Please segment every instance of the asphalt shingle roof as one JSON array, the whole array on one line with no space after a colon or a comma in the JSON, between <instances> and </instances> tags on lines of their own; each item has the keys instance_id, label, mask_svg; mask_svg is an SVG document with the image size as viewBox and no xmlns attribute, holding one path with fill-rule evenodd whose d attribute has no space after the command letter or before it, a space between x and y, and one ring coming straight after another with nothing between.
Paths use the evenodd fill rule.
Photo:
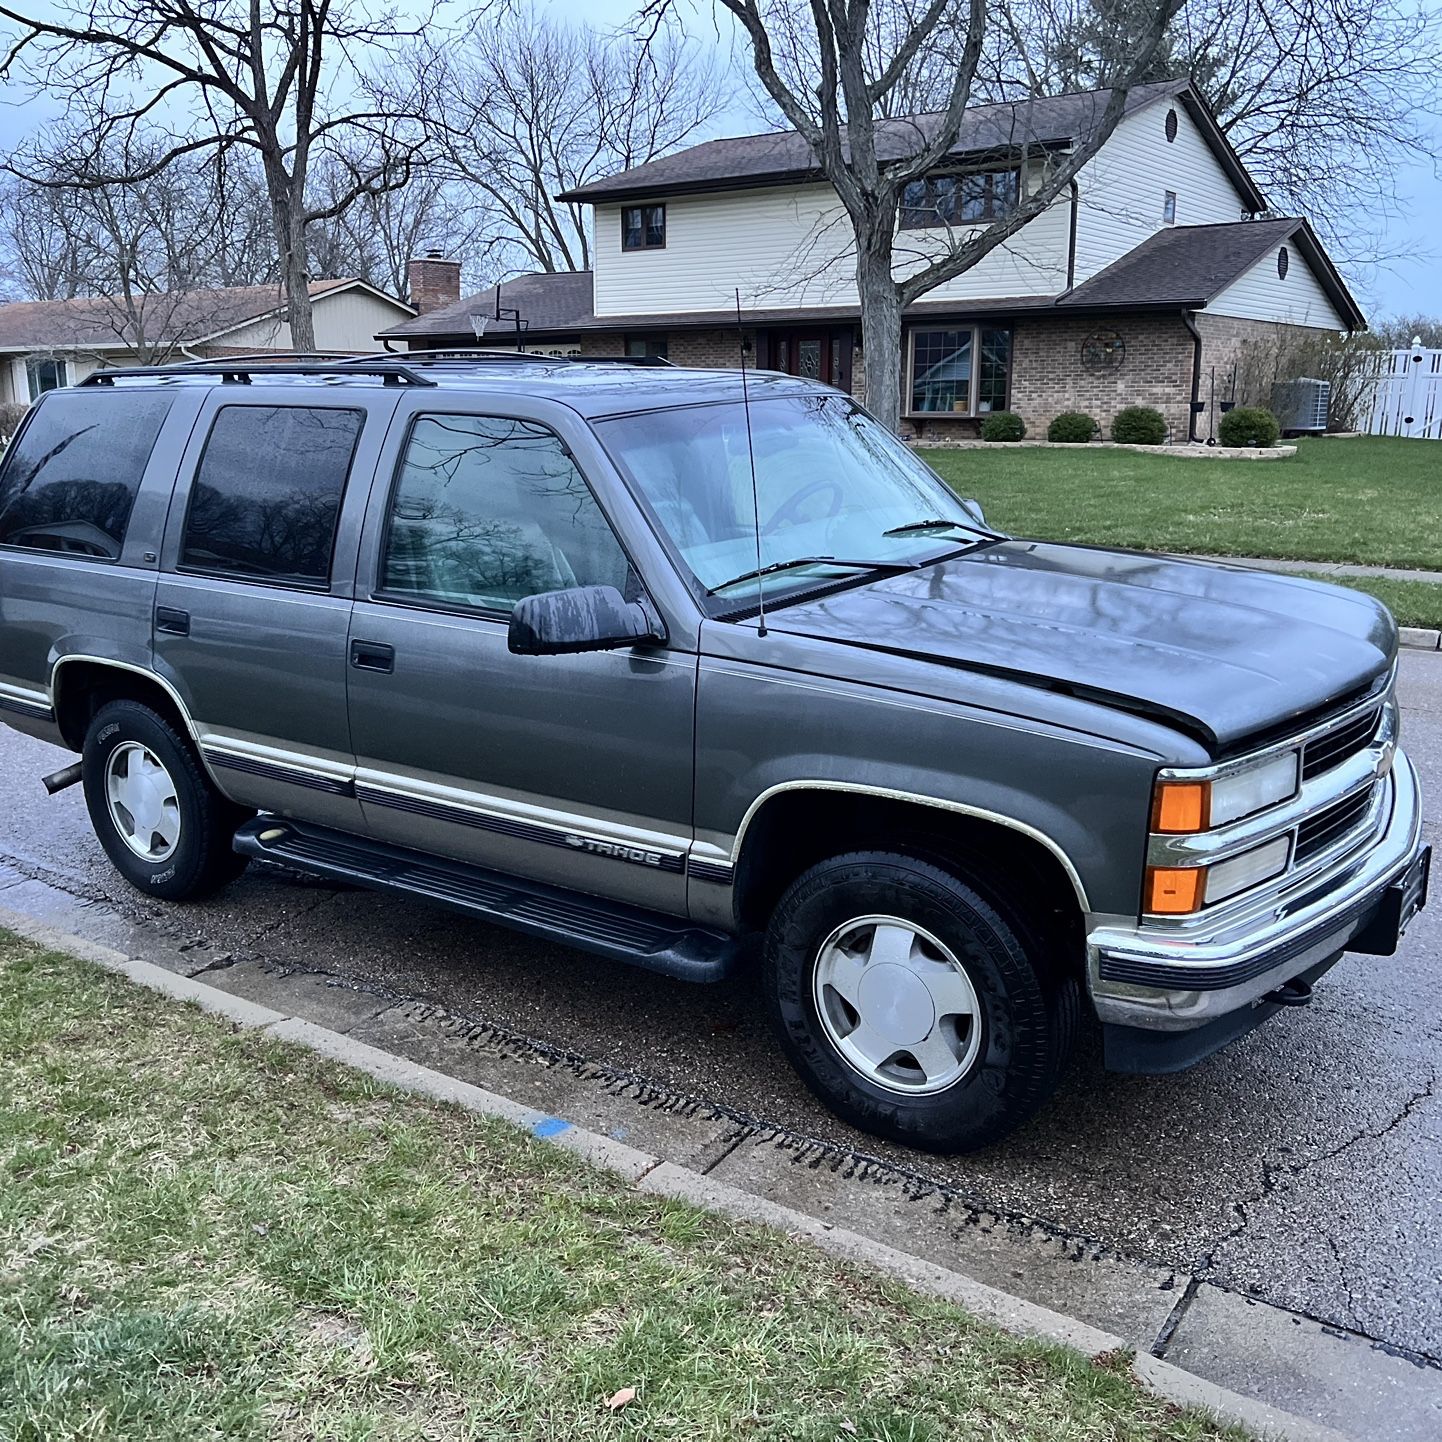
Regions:
<instances>
[{"instance_id":1,"label":"asphalt shingle roof","mask_svg":"<svg viewBox=\"0 0 1442 1442\"><path fill-rule=\"evenodd\" d=\"M0 350L62 350L131 345L133 335L122 300L109 297L80 297L66 300L17 302L0 306ZM195 341L274 313L284 306L284 296L277 285L190 291L182 294L158 294L140 298L140 312L154 341ZM322 279L308 283L312 297L355 283L349 279Z\"/></svg>"},{"instance_id":2,"label":"asphalt shingle roof","mask_svg":"<svg viewBox=\"0 0 1442 1442\"><path fill-rule=\"evenodd\" d=\"M594 202L638 195L781 183L815 176L819 173L807 142L792 130L713 140L569 191L561 198ZM1022 145L1057 146L1084 139L1100 122L1112 94L1109 89L971 107L966 111L952 155L975 155L1013 150ZM900 159L914 153L934 135L943 115L936 113L878 122L877 149L882 160ZM1126 100L1126 114L1173 95L1194 98L1188 81L1178 80L1133 87Z\"/></svg>"}]
</instances>

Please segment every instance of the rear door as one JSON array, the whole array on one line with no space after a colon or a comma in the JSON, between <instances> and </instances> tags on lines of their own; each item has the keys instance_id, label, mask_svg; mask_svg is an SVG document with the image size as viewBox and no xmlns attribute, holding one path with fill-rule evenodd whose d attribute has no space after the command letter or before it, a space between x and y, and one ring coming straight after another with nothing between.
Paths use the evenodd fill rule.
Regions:
<instances>
[{"instance_id":1,"label":"rear door","mask_svg":"<svg viewBox=\"0 0 1442 1442\"><path fill-rule=\"evenodd\" d=\"M196 726L206 760L228 793L242 804L352 830L361 829L346 703L346 648L357 545L369 482L396 396L378 387L355 382L344 386L218 385L202 413L170 511L154 610L155 668L176 687Z\"/></svg>"}]
</instances>

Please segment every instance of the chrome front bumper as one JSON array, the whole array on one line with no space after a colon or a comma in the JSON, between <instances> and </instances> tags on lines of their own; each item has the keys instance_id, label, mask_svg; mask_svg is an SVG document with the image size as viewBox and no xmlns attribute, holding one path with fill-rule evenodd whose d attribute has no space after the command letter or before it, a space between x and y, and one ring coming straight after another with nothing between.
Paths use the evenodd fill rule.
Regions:
<instances>
[{"instance_id":1,"label":"chrome front bumper","mask_svg":"<svg viewBox=\"0 0 1442 1442\"><path fill-rule=\"evenodd\" d=\"M1097 1015L1105 1025L1165 1032L1189 1032L1253 1005L1285 983L1333 959L1364 931L1389 889L1407 873L1422 852L1420 794L1415 769L1399 749L1381 803L1391 811L1388 820L1371 845L1324 876L1309 877L1295 895L1281 894L1271 909L1242 923L1224 919L1214 931L1192 930L1183 937L1161 934L1146 925L1102 925L1088 935L1088 980Z\"/></svg>"}]
</instances>

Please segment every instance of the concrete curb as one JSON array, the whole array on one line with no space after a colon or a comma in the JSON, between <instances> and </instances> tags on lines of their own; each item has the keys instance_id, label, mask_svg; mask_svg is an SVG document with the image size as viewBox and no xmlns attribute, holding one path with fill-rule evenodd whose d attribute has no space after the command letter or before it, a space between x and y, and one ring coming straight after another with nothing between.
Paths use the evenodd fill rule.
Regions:
<instances>
[{"instance_id":1,"label":"concrete curb","mask_svg":"<svg viewBox=\"0 0 1442 1442\"><path fill-rule=\"evenodd\" d=\"M1434 651L1442 649L1442 631L1433 628L1399 627L1399 639L1402 646L1410 648Z\"/></svg>"},{"instance_id":2,"label":"concrete curb","mask_svg":"<svg viewBox=\"0 0 1442 1442\"><path fill-rule=\"evenodd\" d=\"M516 1126L628 1181L642 1190L801 1238L832 1257L887 1274L928 1295L949 1301L1014 1335L1061 1344L1090 1356L1131 1351L1125 1339L851 1231L832 1227L797 1210L741 1190L334 1031L294 1018L38 921L0 905L0 926L30 941L123 976L170 999L190 1003L241 1028L264 1033L366 1073L392 1086ZM1132 1375L1150 1392L1177 1405L1198 1407L1277 1442L1347 1442L1337 1431L1221 1387L1165 1361L1141 1354L1132 1357Z\"/></svg>"}]
</instances>

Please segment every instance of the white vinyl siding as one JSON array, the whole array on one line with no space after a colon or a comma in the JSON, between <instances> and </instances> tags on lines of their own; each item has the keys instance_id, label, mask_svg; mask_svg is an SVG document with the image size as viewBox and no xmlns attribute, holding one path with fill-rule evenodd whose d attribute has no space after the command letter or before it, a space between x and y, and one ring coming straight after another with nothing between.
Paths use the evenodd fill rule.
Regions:
<instances>
[{"instance_id":1,"label":"white vinyl siding","mask_svg":"<svg viewBox=\"0 0 1442 1442\"><path fill-rule=\"evenodd\" d=\"M381 299L366 290L355 288L313 297L312 306L316 345L318 350L379 351L384 348L375 337L377 332L410 318L411 312L397 302ZM219 346L231 351L291 349L292 343L289 325L273 317L249 323L215 338L200 350Z\"/></svg>"},{"instance_id":2,"label":"white vinyl siding","mask_svg":"<svg viewBox=\"0 0 1442 1442\"><path fill-rule=\"evenodd\" d=\"M852 306L858 303L850 222L830 186L817 184L667 199L667 241L665 249L625 252L621 249L619 205L602 205L595 208L595 309L598 316L731 310L738 287L745 309ZM1056 294L1065 285L1069 213L1063 201L963 275L929 293L928 300ZM899 275L922 264L927 253L945 244L944 230L898 232L895 269Z\"/></svg>"},{"instance_id":3,"label":"white vinyl siding","mask_svg":"<svg viewBox=\"0 0 1442 1442\"><path fill-rule=\"evenodd\" d=\"M1136 247L1164 226L1163 205L1167 190L1177 194L1176 226L1237 222L1245 213L1246 203L1182 104L1162 100L1122 120L1105 146L1078 177L1080 195L1075 283L1081 283ZM1173 107L1176 111L1179 125L1174 143L1165 138L1166 114Z\"/></svg>"},{"instance_id":4,"label":"white vinyl siding","mask_svg":"<svg viewBox=\"0 0 1442 1442\"><path fill-rule=\"evenodd\" d=\"M1273 249L1207 306L1205 313L1255 320L1345 331L1347 325L1325 293L1312 270L1294 246L1289 246L1289 265L1285 279L1278 274L1278 248Z\"/></svg>"}]
</instances>

